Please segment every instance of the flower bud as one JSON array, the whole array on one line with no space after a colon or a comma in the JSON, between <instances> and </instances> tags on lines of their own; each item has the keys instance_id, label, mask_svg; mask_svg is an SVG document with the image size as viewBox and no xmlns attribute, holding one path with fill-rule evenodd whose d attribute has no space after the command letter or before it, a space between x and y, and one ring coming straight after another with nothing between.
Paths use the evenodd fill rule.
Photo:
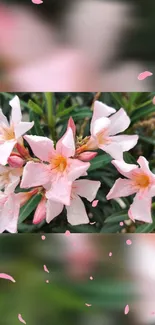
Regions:
<instances>
[{"instance_id":1,"label":"flower bud","mask_svg":"<svg viewBox=\"0 0 155 325\"><path fill-rule=\"evenodd\" d=\"M95 157L96 157L97 153L98 152L94 152L86 151L88 152L84 152L80 154L77 158L80 160L85 161L83 162L87 162L91 160Z\"/></svg>"},{"instance_id":2,"label":"flower bud","mask_svg":"<svg viewBox=\"0 0 155 325\"><path fill-rule=\"evenodd\" d=\"M19 168L23 167L24 163L24 161L21 157L14 155L15 156L10 156L8 159L8 163L11 167L15 168Z\"/></svg>"},{"instance_id":3,"label":"flower bud","mask_svg":"<svg viewBox=\"0 0 155 325\"><path fill-rule=\"evenodd\" d=\"M34 189L34 190L29 191L31 192L21 192L16 194L17 197L20 202L20 205L21 207L26 204L27 201L31 199L30 198L34 195L38 193L38 189Z\"/></svg>"},{"instance_id":4,"label":"flower bud","mask_svg":"<svg viewBox=\"0 0 155 325\"><path fill-rule=\"evenodd\" d=\"M70 117L68 123L68 128L69 126L72 130L74 136L75 138L76 132L76 127L73 119L71 118L73 117Z\"/></svg>"},{"instance_id":5,"label":"flower bud","mask_svg":"<svg viewBox=\"0 0 155 325\"><path fill-rule=\"evenodd\" d=\"M37 224L44 220L46 217L46 198L44 197L43 196L35 212L33 220L33 224Z\"/></svg>"},{"instance_id":6,"label":"flower bud","mask_svg":"<svg viewBox=\"0 0 155 325\"><path fill-rule=\"evenodd\" d=\"M17 149L20 154L23 158L29 158L30 157L29 150L19 143L17 143L16 146Z\"/></svg>"}]
</instances>

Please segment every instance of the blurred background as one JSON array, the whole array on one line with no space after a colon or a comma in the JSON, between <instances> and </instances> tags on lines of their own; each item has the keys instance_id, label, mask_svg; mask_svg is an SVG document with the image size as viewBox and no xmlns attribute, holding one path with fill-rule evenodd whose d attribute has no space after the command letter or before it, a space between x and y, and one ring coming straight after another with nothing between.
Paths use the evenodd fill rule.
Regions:
<instances>
[{"instance_id":1,"label":"blurred background","mask_svg":"<svg viewBox=\"0 0 155 325\"><path fill-rule=\"evenodd\" d=\"M1 0L0 5L0 89L6 91L52 91L96 91L100 90L105 91L152 91L154 86L155 81L154 76L140 82L137 78L142 71L149 70L153 73L154 69L155 46L153 41L154 37L155 17L155 2L152 0L144 1L124 0L120 1L116 0L44 0L42 5L34 5L31 0Z\"/></svg>"},{"instance_id":2,"label":"blurred background","mask_svg":"<svg viewBox=\"0 0 155 325\"><path fill-rule=\"evenodd\" d=\"M30 134L50 137L56 142L66 131L68 121L70 116L74 119L77 130L77 136L83 138L90 135L90 124L93 111L93 104L96 99L118 110L122 107L125 109L131 120L130 127L123 133L130 134L139 134L139 139L138 144L129 152L124 153L124 160L128 163L135 163L140 155L144 155L149 162L150 168L155 174L155 103L154 101L155 93L151 92L147 92L101 93L86 92L82 93L75 92L69 93L33 93L12 93L0 92L0 106L7 117L10 118L10 111L9 100L13 98L15 94L19 95L24 121L35 121L34 127L30 130ZM67 230L74 233L155 233L155 198L153 198L152 205L152 224L147 224L139 221L133 222L128 216L128 209L133 200L133 196L114 200L107 201L106 196L116 180L120 175L111 163L111 157L98 149L98 155L91 162L87 178L91 180L97 180L101 181L101 186L95 199L99 200L97 207L93 208L91 203L83 199L90 222L89 224L76 226L72 226L68 223L65 210L48 225L44 221L37 225L32 225L32 221L35 209L40 200L40 196L35 198L35 206L33 202L33 209L29 213L29 202L27 209L21 207L21 217L22 222L19 222L18 229L19 233L32 232L59 233L63 233Z\"/></svg>"}]
</instances>

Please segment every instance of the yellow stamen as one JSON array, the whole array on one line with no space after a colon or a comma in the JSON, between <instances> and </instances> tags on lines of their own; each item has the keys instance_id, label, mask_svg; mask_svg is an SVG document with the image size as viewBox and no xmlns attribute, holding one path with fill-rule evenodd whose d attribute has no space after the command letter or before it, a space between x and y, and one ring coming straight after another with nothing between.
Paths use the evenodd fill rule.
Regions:
<instances>
[{"instance_id":1,"label":"yellow stamen","mask_svg":"<svg viewBox=\"0 0 155 325\"><path fill-rule=\"evenodd\" d=\"M15 136L14 129L11 125L11 127L4 127L1 129L2 135L5 141L6 140L10 140L15 139Z\"/></svg>"},{"instance_id":2,"label":"yellow stamen","mask_svg":"<svg viewBox=\"0 0 155 325\"><path fill-rule=\"evenodd\" d=\"M134 179L135 179L136 186L137 186L141 188L147 188L150 184L150 179L148 175L142 173L140 174L135 175Z\"/></svg>"},{"instance_id":3,"label":"yellow stamen","mask_svg":"<svg viewBox=\"0 0 155 325\"><path fill-rule=\"evenodd\" d=\"M52 169L56 169L57 171L62 173L63 172L64 172L67 166L67 159L64 157L60 155L57 156L51 160L51 163Z\"/></svg>"}]
</instances>

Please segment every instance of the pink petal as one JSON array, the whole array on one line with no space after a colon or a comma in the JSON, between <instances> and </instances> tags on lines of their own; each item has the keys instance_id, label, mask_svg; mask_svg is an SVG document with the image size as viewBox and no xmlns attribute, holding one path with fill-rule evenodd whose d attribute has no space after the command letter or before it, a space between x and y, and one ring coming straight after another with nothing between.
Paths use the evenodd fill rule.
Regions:
<instances>
[{"instance_id":1,"label":"pink petal","mask_svg":"<svg viewBox=\"0 0 155 325\"><path fill-rule=\"evenodd\" d=\"M112 114L116 112L116 110L114 108L110 107L103 103L99 101L95 101L93 111L93 116L91 122L91 135L92 133L92 129L93 125L96 120L101 118L103 117L107 117Z\"/></svg>"},{"instance_id":2,"label":"pink petal","mask_svg":"<svg viewBox=\"0 0 155 325\"><path fill-rule=\"evenodd\" d=\"M149 164L149 163L145 157L141 156L140 156L138 160L137 161L137 162L140 166L142 171L150 176L152 176L154 179L155 175L150 171Z\"/></svg>"},{"instance_id":3,"label":"pink petal","mask_svg":"<svg viewBox=\"0 0 155 325\"><path fill-rule=\"evenodd\" d=\"M153 75L154 74L148 71L145 71L141 73L138 75L138 80L143 80L148 77Z\"/></svg>"},{"instance_id":4,"label":"pink petal","mask_svg":"<svg viewBox=\"0 0 155 325\"><path fill-rule=\"evenodd\" d=\"M9 124L7 119L5 115L3 113L1 108L0 111L0 126L5 126L9 127Z\"/></svg>"},{"instance_id":5,"label":"pink petal","mask_svg":"<svg viewBox=\"0 0 155 325\"><path fill-rule=\"evenodd\" d=\"M87 151L88 152L84 152L79 155L78 154L78 159L84 161L84 162L88 162L97 156L98 153L97 152L93 152Z\"/></svg>"},{"instance_id":6,"label":"pink petal","mask_svg":"<svg viewBox=\"0 0 155 325\"><path fill-rule=\"evenodd\" d=\"M48 270L46 265L42 266L44 267L44 271L48 273L49 273L49 270Z\"/></svg>"},{"instance_id":7,"label":"pink petal","mask_svg":"<svg viewBox=\"0 0 155 325\"><path fill-rule=\"evenodd\" d=\"M88 307L93 306L90 304L86 303L84 304Z\"/></svg>"},{"instance_id":8,"label":"pink petal","mask_svg":"<svg viewBox=\"0 0 155 325\"><path fill-rule=\"evenodd\" d=\"M90 280L93 280L93 278L94 277L90 276Z\"/></svg>"},{"instance_id":9,"label":"pink petal","mask_svg":"<svg viewBox=\"0 0 155 325\"><path fill-rule=\"evenodd\" d=\"M152 100L152 102L155 106L155 95Z\"/></svg>"},{"instance_id":10,"label":"pink petal","mask_svg":"<svg viewBox=\"0 0 155 325\"><path fill-rule=\"evenodd\" d=\"M92 207L96 207L98 204L99 200L94 200L92 203Z\"/></svg>"},{"instance_id":11,"label":"pink petal","mask_svg":"<svg viewBox=\"0 0 155 325\"><path fill-rule=\"evenodd\" d=\"M6 141L2 144L0 144L0 164L5 165L6 165L9 157L16 143L16 140L9 140L11 141Z\"/></svg>"},{"instance_id":12,"label":"pink petal","mask_svg":"<svg viewBox=\"0 0 155 325\"><path fill-rule=\"evenodd\" d=\"M110 252L109 255L110 258L112 256L112 252Z\"/></svg>"},{"instance_id":13,"label":"pink petal","mask_svg":"<svg viewBox=\"0 0 155 325\"><path fill-rule=\"evenodd\" d=\"M31 0L32 2L33 3L39 5L37 4L42 4L44 2L41 0Z\"/></svg>"},{"instance_id":14,"label":"pink petal","mask_svg":"<svg viewBox=\"0 0 155 325\"><path fill-rule=\"evenodd\" d=\"M6 194L10 194L14 192L15 188L16 188L20 181L20 176L14 176L12 173L12 176L10 172L10 180L9 184L5 187L5 192Z\"/></svg>"},{"instance_id":15,"label":"pink petal","mask_svg":"<svg viewBox=\"0 0 155 325\"><path fill-rule=\"evenodd\" d=\"M46 137L38 136L25 135L24 138L28 143L30 146L35 156L39 158L39 159L43 161L48 162L50 157L53 155L54 151L54 145L53 141Z\"/></svg>"},{"instance_id":16,"label":"pink petal","mask_svg":"<svg viewBox=\"0 0 155 325\"><path fill-rule=\"evenodd\" d=\"M52 220L62 212L64 205L62 203L51 201L53 200L48 200L46 206L46 222L48 223L52 222L50 221Z\"/></svg>"},{"instance_id":17,"label":"pink petal","mask_svg":"<svg viewBox=\"0 0 155 325\"><path fill-rule=\"evenodd\" d=\"M119 173L128 178L131 178L132 176L133 171L137 170L139 169L137 165L133 164L128 164L124 161L123 160L121 161L117 160L113 160L111 163L113 164L118 171Z\"/></svg>"},{"instance_id":18,"label":"pink petal","mask_svg":"<svg viewBox=\"0 0 155 325\"><path fill-rule=\"evenodd\" d=\"M120 144L113 141L114 142L109 143L111 144L105 145L99 145L100 150L101 149L110 155L111 155L111 157L118 160L122 160L123 158L123 151Z\"/></svg>"},{"instance_id":19,"label":"pink petal","mask_svg":"<svg viewBox=\"0 0 155 325\"><path fill-rule=\"evenodd\" d=\"M101 185L102 184L98 181L94 181L82 179L83 180L78 180L73 183L73 189L75 186L75 192L82 197L84 197L90 202L92 202L96 196L97 193Z\"/></svg>"},{"instance_id":20,"label":"pink petal","mask_svg":"<svg viewBox=\"0 0 155 325\"><path fill-rule=\"evenodd\" d=\"M48 166L44 164L40 163L28 162L24 168L23 173L23 175L20 186L22 188L30 188L36 186L40 186L45 184L49 182L50 172Z\"/></svg>"},{"instance_id":21,"label":"pink petal","mask_svg":"<svg viewBox=\"0 0 155 325\"><path fill-rule=\"evenodd\" d=\"M24 164L24 160L18 156L10 156L8 160L8 164L12 167L17 168L21 168Z\"/></svg>"},{"instance_id":22,"label":"pink petal","mask_svg":"<svg viewBox=\"0 0 155 325\"><path fill-rule=\"evenodd\" d=\"M19 97L17 96L15 96L9 103L12 108L11 117L11 123L12 121L14 125L15 125L20 122L21 122L22 118L21 110L20 105Z\"/></svg>"},{"instance_id":23,"label":"pink petal","mask_svg":"<svg viewBox=\"0 0 155 325\"><path fill-rule=\"evenodd\" d=\"M130 195L136 192L135 187L134 189L133 184L131 180L124 179L118 178L120 179L117 179L113 186L106 197L107 199L107 200L116 198L125 197Z\"/></svg>"},{"instance_id":24,"label":"pink petal","mask_svg":"<svg viewBox=\"0 0 155 325\"><path fill-rule=\"evenodd\" d=\"M74 121L72 117L70 117L68 123L68 129L69 127L73 130L72 131L75 138L76 132L76 127Z\"/></svg>"},{"instance_id":25,"label":"pink petal","mask_svg":"<svg viewBox=\"0 0 155 325\"><path fill-rule=\"evenodd\" d=\"M77 159L69 159L69 167L67 175L68 180L72 182L76 179L77 179L82 176L84 176L85 172L87 171L90 166L90 163L88 162L83 162Z\"/></svg>"},{"instance_id":26,"label":"pink petal","mask_svg":"<svg viewBox=\"0 0 155 325\"><path fill-rule=\"evenodd\" d=\"M9 195L9 196L4 204L0 214L0 233L4 232L6 230L12 233L16 233L17 231L18 215L19 217L20 201L19 203L17 199L16 201L16 197L13 193L13 195Z\"/></svg>"},{"instance_id":27,"label":"pink petal","mask_svg":"<svg viewBox=\"0 0 155 325\"><path fill-rule=\"evenodd\" d=\"M0 278L6 279L11 281L15 283L16 282L14 278L11 276L5 273L0 273Z\"/></svg>"},{"instance_id":28,"label":"pink petal","mask_svg":"<svg viewBox=\"0 0 155 325\"><path fill-rule=\"evenodd\" d=\"M122 108L114 114L109 118L111 122L111 124L108 130L109 134L109 135L113 135L117 134L126 130L130 124L130 119L127 114L125 110Z\"/></svg>"},{"instance_id":29,"label":"pink petal","mask_svg":"<svg viewBox=\"0 0 155 325\"><path fill-rule=\"evenodd\" d=\"M126 244L129 245L133 244L132 243L132 241L128 239L127 241L126 239Z\"/></svg>"},{"instance_id":30,"label":"pink petal","mask_svg":"<svg viewBox=\"0 0 155 325\"><path fill-rule=\"evenodd\" d=\"M41 238L43 240L47 239L46 238L46 236L42 235Z\"/></svg>"},{"instance_id":31,"label":"pink petal","mask_svg":"<svg viewBox=\"0 0 155 325\"><path fill-rule=\"evenodd\" d=\"M124 314L127 315L129 312L129 305L126 305L124 310Z\"/></svg>"},{"instance_id":32,"label":"pink petal","mask_svg":"<svg viewBox=\"0 0 155 325\"><path fill-rule=\"evenodd\" d=\"M144 197L143 199L139 198L139 194L136 195L133 202L130 207L128 214L131 219L132 216L132 219L142 221L148 223L152 223L151 208L151 199L148 197Z\"/></svg>"},{"instance_id":33,"label":"pink petal","mask_svg":"<svg viewBox=\"0 0 155 325\"><path fill-rule=\"evenodd\" d=\"M43 221L46 217L46 199L47 198L43 197L42 198L38 205L34 214L33 220L33 224L38 224Z\"/></svg>"},{"instance_id":34,"label":"pink petal","mask_svg":"<svg viewBox=\"0 0 155 325\"><path fill-rule=\"evenodd\" d=\"M110 137L110 140L113 142L118 142L121 147L123 152L129 151L131 149L137 144L138 140L138 136L136 135L118 135Z\"/></svg>"},{"instance_id":35,"label":"pink petal","mask_svg":"<svg viewBox=\"0 0 155 325\"><path fill-rule=\"evenodd\" d=\"M68 179L64 177L60 177L57 181L52 183L52 185L51 189L46 192L46 196L48 200L49 199L55 202L57 202L61 203L65 205L69 205L70 203L71 191L72 187L72 183L67 180Z\"/></svg>"},{"instance_id":36,"label":"pink petal","mask_svg":"<svg viewBox=\"0 0 155 325\"><path fill-rule=\"evenodd\" d=\"M26 324L25 320L22 318L21 314L18 314L18 317L19 321L23 323L24 324Z\"/></svg>"},{"instance_id":37,"label":"pink petal","mask_svg":"<svg viewBox=\"0 0 155 325\"><path fill-rule=\"evenodd\" d=\"M84 204L81 199L77 196L71 201L71 205L66 207L67 211L67 217L68 221L71 225L88 224L89 222L89 221L85 208Z\"/></svg>"},{"instance_id":38,"label":"pink petal","mask_svg":"<svg viewBox=\"0 0 155 325\"><path fill-rule=\"evenodd\" d=\"M34 124L34 122L21 122L17 124L17 126L16 124L14 128L15 134L16 139L17 139L19 138L32 128Z\"/></svg>"},{"instance_id":39,"label":"pink petal","mask_svg":"<svg viewBox=\"0 0 155 325\"><path fill-rule=\"evenodd\" d=\"M66 132L62 138L57 142L56 149L57 153L61 154L62 156L69 157L73 157L75 154L75 144L73 132L71 128L69 127L68 127Z\"/></svg>"},{"instance_id":40,"label":"pink petal","mask_svg":"<svg viewBox=\"0 0 155 325\"><path fill-rule=\"evenodd\" d=\"M65 233L66 236L70 236L70 231L68 229Z\"/></svg>"},{"instance_id":41,"label":"pink petal","mask_svg":"<svg viewBox=\"0 0 155 325\"><path fill-rule=\"evenodd\" d=\"M105 129L109 129L111 123L109 118L103 117L102 118L95 120L93 124L92 125L92 131L91 133L94 137L97 136L98 133Z\"/></svg>"}]
</instances>

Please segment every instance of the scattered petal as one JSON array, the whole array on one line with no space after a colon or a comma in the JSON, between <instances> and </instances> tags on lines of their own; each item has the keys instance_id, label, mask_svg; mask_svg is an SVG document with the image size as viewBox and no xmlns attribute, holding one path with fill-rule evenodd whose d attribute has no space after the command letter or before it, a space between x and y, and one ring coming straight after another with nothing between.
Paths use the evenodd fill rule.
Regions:
<instances>
[{"instance_id":1,"label":"scattered petal","mask_svg":"<svg viewBox=\"0 0 155 325\"><path fill-rule=\"evenodd\" d=\"M124 224L124 222L120 222L120 226L123 226Z\"/></svg>"},{"instance_id":2,"label":"scattered petal","mask_svg":"<svg viewBox=\"0 0 155 325\"><path fill-rule=\"evenodd\" d=\"M90 222L90 225L92 225L96 224L96 222Z\"/></svg>"},{"instance_id":3,"label":"scattered petal","mask_svg":"<svg viewBox=\"0 0 155 325\"><path fill-rule=\"evenodd\" d=\"M148 71L145 71L141 73L138 75L138 80L143 80L148 77L153 75L154 74Z\"/></svg>"},{"instance_id":4,"label":"scattered petal","mask_svg":"<svg viewBox=\"0 0 155 325\"><path fill-rule=\"evenodd\" d=\"M93 278L94 277L90 276L90 280L93 280Z\"/></svg>"},{"instance_id":5,"label":"scattered petal","mask_svg":"<svg viewBox=\"0 0 155 325\"><path fill-rule=\"evenodd\" d=\"M44 2L41 0L32 0L32 3L37 4L42 4Z\"/></svg>"},{"instance_id":6,"label":"scattered petal","mask_svg":"<svg viewBox=\"0 0 155 325\"><path fill-rule=\"evenodd\" d=\"M26 324L25 320L22 318L21 314L18 314L18 317L19 321L23 323L24 324Z\"/></svg>"},{"instance_id":7,"label":"scattered petal","mask_svg":"<svg viewBox=\"0 0 155 325\"><path fill-rule=\"evenodd\" d=\"M127 245L131 245L132 243L132 241L128 239L126 242Z\"/></svg>"},{"instance_id":8,"label":"scattered petal","mask_svg":"<svg viewBox=\"0 0 155 325\"><path fill-rule=\"evenodd\" d=\"M110 258L112 256L112 252L110 252L109 255Z\"/></svg>"},{"instance_id":9,"label":"scattered petal","mask_svg":"<svg viewBox=\"0 0 155 325\"><path fill-rule=\"evenodd\" d=\"M9 275L4 273L0 273L0 278L6 279L12 281L12 282L16 282L13 277Z\"/></svg>"},{"instance_id":10,"label":"scattered petal","mask_svg":"<svg viewBox=\"0 0 155 325\"><path fill-rule=\"evenodd\" d=\"M129 305L126 305L124 310L124 314L127 315L129 312Z\"/></svg>"},{"instance_id":11,"label":"scattered petal","mask_svg":"<svg viewBox=\"0 0 155 325\"><path fill-rule=\"evenodd\" d=\"M65 233L66 236L69 236L70 235L70 231L68 229Z\"/></svg>"},{"instance_id":12,"label":"scattered petal","mask_svg":"<svg viewBox=\"0 0 155 325\"><path fill-rule=\"evenodd\" d=\"M49 273L49 271L46 266L45 264L44 267L44 271L48 273Z\"/></svg>"},{"instance_id":13,"label":"scattered petal","mask_svg":"<svg viewBox=\"0 0 155 325\"><path fill-rule=\"evenodd\" d=\"M86 303L84 304L88 307L93 306L90 304Z\"/></svg>"},{"instance_id":14,"label":"scattered petal","mask_svg":"<svg viewBox=\"0 0 155 325\"><path fill-rule=\"evenodd\" d=\"M49 280L46 280L46 283L49 283Z\"/></svg>"},{"instance_id":15,"label":"scattered petal","mask_svg":"<svg viewBox=\"0 0 155 325\"><path fill-rule=\"evenodd\" d=\"M42 240L45 240L46 238L43 234L41 237Z\"/></svg>"},{"instance_id":16,"label":"scattered petal","mask_svg":"<svg viewBox=\"0 0 155 325\"><path fill-rule=\"evenodd\" d=\"M155 106L155 95L152 100L152 102Z\"/></svg>"},{"instance_id":17,"label":"scattered petal","mask_svg":"<svg viewBox=\"0 0 155 325\"><path fill-rule=\"evenodd\" d=\"M92 207L96 207L98 204L99 200L94 200L92 203Z\"/></svg>"}]
</instances>

